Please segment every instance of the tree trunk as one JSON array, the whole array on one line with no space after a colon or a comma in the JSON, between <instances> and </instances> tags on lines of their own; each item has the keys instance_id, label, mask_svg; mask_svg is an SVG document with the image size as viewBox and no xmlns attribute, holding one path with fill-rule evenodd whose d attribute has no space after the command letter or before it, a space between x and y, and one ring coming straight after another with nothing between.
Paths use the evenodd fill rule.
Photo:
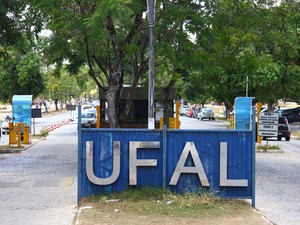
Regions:
<instances>
[{"instance_id":1,"label":"tree trunk","mask_svg":"<svg viewBox=\"0 0 300 225\"><path fill-rule=\"evenodd\" d=\"M57 112L59 110L58 107L58 99L56 98L54 102L55 102L55 107Z\"/></svg>"},{"instance_id":2,"label":"tree trunk","mask_svg":"<svg viewBox=\"0 0 300 225\"><path fill-rule=\"evenodd\" d=\"M109 78L108 83L108 89L106 92L106 98L108 105L107 113L110 125L110 128L119 128L118 114L120 91L121 67L121 63L115 67L114 70Z\"/></svg>"},{"instance_id":3,"label":"tree trunk","mask_svg":"<svg viewBox=\"0 0 300 225\"><path fill-rule=\"evenodd\" d=\"M225 115L227 119L229 117L229 113L233 110L233 105L230 103L225 101L224 103L226 110Z\"/></svg>"}]
</instances>

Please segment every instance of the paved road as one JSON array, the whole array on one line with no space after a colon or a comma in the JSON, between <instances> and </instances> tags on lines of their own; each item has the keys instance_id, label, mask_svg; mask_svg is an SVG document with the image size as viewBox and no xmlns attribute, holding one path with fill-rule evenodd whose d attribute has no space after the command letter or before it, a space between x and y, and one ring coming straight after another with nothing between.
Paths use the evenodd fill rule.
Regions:
<instances>
[{"instance_id":1,"label":"paved road","mask_svg":"<svg viewBox=\"0 0 300 225\"><path fill-rule=\"evenodd\" d=\"M269 141L269 145L279 145L284 151L284 153L258 153L256 157L256 208L271 221L279 225L296 225L300 224L300 156L300 140L292 140L290 141Z\"/></svg>"},{"instance_id":2,"label":"paved road","mask_svg":"<svg viewBox=\"0 0 300 225\"><path fill-rule=\"evenodd\" d=\"M51 132L47 139L37 143L20 154L12 155L0 155L0 223L4 225L71 225L75 215L77 202L77 126L74 124L63 126Z\"/></svg>"},{"instance_id":3,"label":"paved road","mask_svg":"<svg viewBox=\"0 0 300 225\"><path fill-rule=\"evenodd\" d=\"M228 129L229 124L227 124L222 121L214 120L198 120L194 118L184 117L186 116L180 116L181 125L181 129L206 129L219 130Z\"/></svg>"}]
</instances>

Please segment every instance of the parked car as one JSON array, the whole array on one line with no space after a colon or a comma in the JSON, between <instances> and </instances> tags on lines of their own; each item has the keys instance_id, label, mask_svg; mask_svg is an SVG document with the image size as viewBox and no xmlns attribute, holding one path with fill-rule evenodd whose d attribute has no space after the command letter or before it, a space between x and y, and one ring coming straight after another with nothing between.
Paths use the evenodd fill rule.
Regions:
<instances>
[{"instance_id":1,"label":"parked car","mask_svg":"<svg viewBox=\"0 0 300 225\"><path fill-rule=\"evenodd\" d=\"M185 105L184 104L181 108L180 106L179 113L181 116L187 116L189 113L189 106Z\"/></svg>"},{"instance_id":2,"label":"parked car","mask_svg":"<svg viewBox=\"0 0 300 225\"><path fill-rule=\"evenodd\" d=\"M208 108L201 108L197 114L197 119L200 120L207 119L211 120L215 120L214 113L214 111L212 109Z\"/></svg>"},{"instance_id":3,"label":"parked car","mask_svg":"<svg viewBox=\"0 0 300 225\"><path fill-rule=\"evenodd\" d=\"M91 126L96 124L96 117L97 117L95 113L91 112L85 112L87 113L82 113L81 117L81 121L82 127L91 127Z\"/></svg>"},{"instance_id":4,"label":"parked car","mask_svg":"<svg viewBox=\"0 0 300 225\"><path fill-rule=\"evenodd\" d=\"M81 105L82 109L91 109L93 106L91 102L83 102Z\"/></svg>"},{"instance_id":5,"label":"parked car","mask_svg":"<svg viewBox=\"0 0 300 225\"><path fill-rule=\"evenodd\" d=\"M9 122L13 121L12 120L12 116L10 115L8 115L2 120L1 129L2 134L9 134Z\"/></svg>"},{"instance_id":6,"label":"parked car","mask_svg":"<svg viewBox=\"0 0 300 225\"><path fill-rule=\"evenodd\" d=\"M284 137L288 142L290 139L291 134L291 130L289 124L289 123L286 117L282 116L279 116L278 119L278 133L277 140L280 140ZM264 136L263 135L262 139L265 140L268 138Z\"/></svg>"},{"instance_id":7,"label":"parked car","mask_svg":"<svg viewBox=\"0 0 300 225\"><path fill-rule=\"evenodd\" d=\"M289 123L298 122L300 122L300 107L296 107L298 108L286 109L282 111L282 116L285 116L287 119Z\"/></svg>"}]
</instances>

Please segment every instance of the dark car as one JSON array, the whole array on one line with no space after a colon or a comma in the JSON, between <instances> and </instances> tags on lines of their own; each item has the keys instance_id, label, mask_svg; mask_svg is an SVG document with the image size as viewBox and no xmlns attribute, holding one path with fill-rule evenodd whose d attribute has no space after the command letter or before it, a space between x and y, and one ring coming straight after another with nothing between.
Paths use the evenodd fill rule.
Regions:
<instances>
[{"instance_id":1,"label":"dark car","mask_svg":"<svg viewBox=\"0 0 300 225\"><path fill-rule=\"evenodd\" d=\"M298 122L300 122L300 107L296 107L298 108L286 109L282 111L282 116L285 116L287 119L289 123Z\"/></svg>"},{"instance_id":2,"label":"dark car","mask_svg":"<svg viewBox=\"0 0 300 225\"><path fill-rule=\"evenodd\" d=\"M281 115L278 119L278 133L277 140L281 140L283 137L288 141L290 140L291 132L289 125L289 123L286 117L282 116ZM265 140L268 138L265 136L263 136L262 139Z\"/></svg>"}]
</instances>

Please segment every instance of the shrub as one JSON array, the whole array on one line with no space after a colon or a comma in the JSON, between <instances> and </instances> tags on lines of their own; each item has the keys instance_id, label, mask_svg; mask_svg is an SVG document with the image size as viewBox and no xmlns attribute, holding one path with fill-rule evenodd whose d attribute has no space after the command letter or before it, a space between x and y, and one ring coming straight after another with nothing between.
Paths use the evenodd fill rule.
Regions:
<instances>
[{"instance_id":1,"label":"shrub","mask_svg":"<svg viewBox=\"0 0 300 225\"><path fill-rule=\"evenodd\" d=\"M46 138L48 136L49 132L49 131L45 129L41 129L40 131L40 135L44 138Z\"/></svg>"}]
</instances>

